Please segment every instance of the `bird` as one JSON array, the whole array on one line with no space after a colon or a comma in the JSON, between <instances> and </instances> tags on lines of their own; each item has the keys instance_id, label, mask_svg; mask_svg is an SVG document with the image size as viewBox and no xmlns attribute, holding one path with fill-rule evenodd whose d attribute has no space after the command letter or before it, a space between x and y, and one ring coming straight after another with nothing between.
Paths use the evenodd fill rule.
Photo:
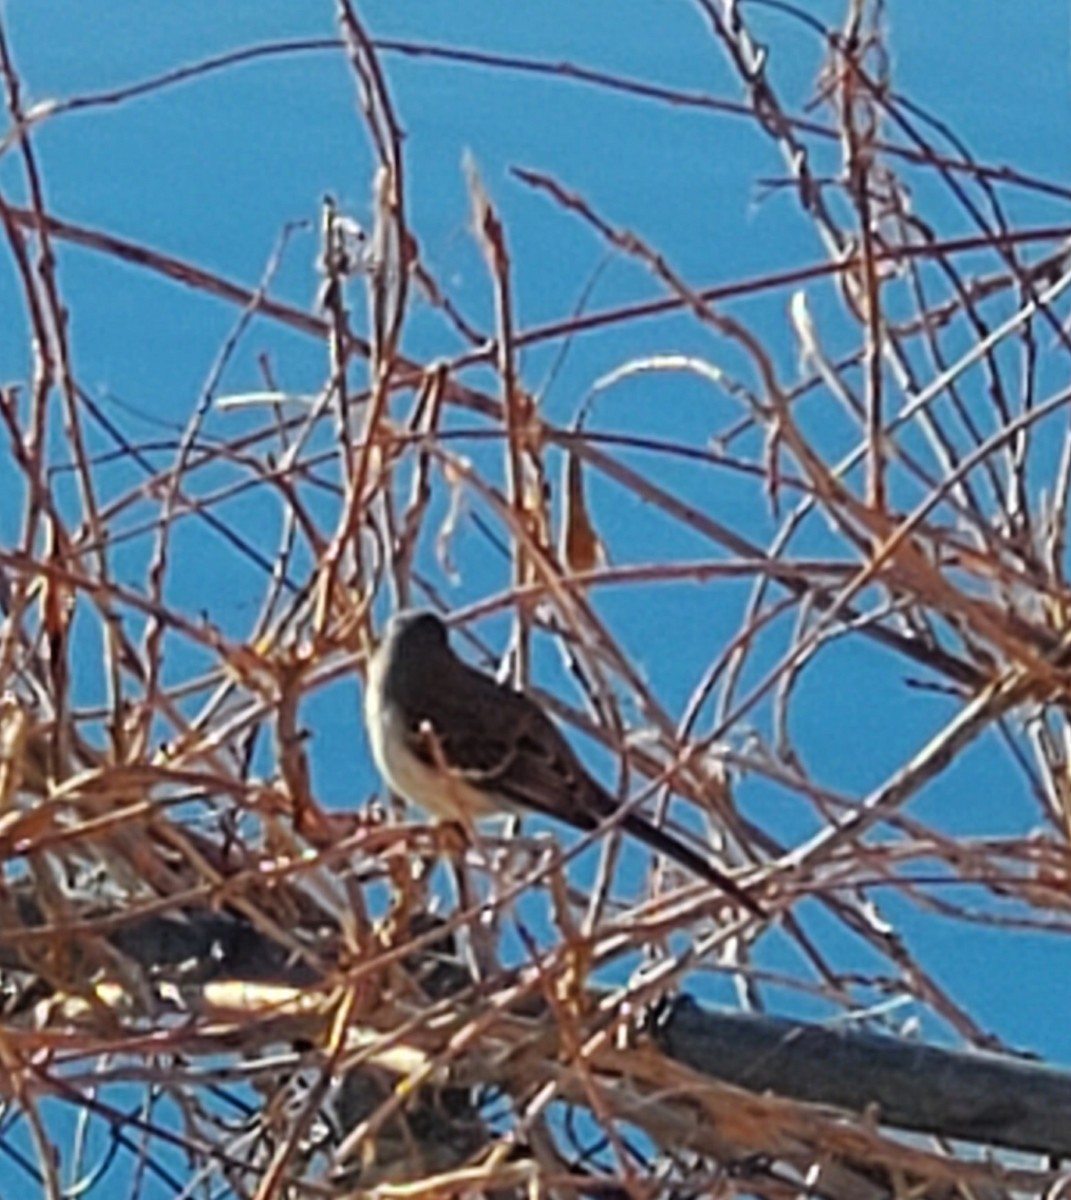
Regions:
<instances>
[{"instance_id":1,"label":"bird","mask_svg":"<svg viewBox=\"0 0 1071 1200\"><path fill-rule=\"evenodd\" d=\"M375 765L392 791L434 817L472 829L476 820L501 814L539 814L557 819L581 831L591 831L622 806L585 768L559 729L536 700L466 663L452 649L444 620L428 609L406 609L393 614L369 663L364 710ZM624 831L711 884L756 915L766 915L757 900L707 858L636 811L626 809L619 822Z\"/></svg>"}]
</instances>

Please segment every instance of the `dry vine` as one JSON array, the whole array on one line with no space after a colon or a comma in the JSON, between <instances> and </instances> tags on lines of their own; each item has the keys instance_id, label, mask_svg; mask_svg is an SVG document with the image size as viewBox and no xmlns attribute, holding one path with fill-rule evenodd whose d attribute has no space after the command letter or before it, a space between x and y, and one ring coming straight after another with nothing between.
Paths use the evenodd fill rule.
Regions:
<instances>
[{"instance_id":1,"label":"dry vine","mask_svg":"<svg viewBox=\"0 0 1071 1200\"><path fill-rule=\"evenodd\" d=\"M1067 188L976 160L894 88L878 2L849 0L839 29L796 13L826 48L815 110L802 117L779 97L776 48L756 45L742 5L698 0L711 38L734 64L744 104L574 67L376 40L350 0L338 0L339 39L252 48L129 88L26 107L12 46L0 39L8 124L2 153L20 167L26 202L0 197L8 259L21 287L31 375L1 392L3 502L21 507L17 537L0 549L0 1180L19 1179L12 1194L268 1196L401 1195L830 1195L1041 1193L1056 1177L1050 1166L902 1134L874 1111L853 1113L718 1082L716 1063L686 1063L665 1054L656 1026L673 994L713 971L757 1012L793 993L849 1015L907 997L918 1018L976 1048L1001 1048L881 910L997 931L1067 933L1069 790L1067 515L1070 484ZM745 117L779 154L786 173L772 186L816 232L822 262L712 287L690 280L648 239L548 172L518 164L513 178L648 278L654 298L527 328L518 321L510 219L470 165L467 182L494 324L468 318L420 249L389 55L462 59L484 71L523 71L653 104ZM374 226L366 237L330 202L322 212L320 303L308 311L272 296L276 262L248 289L149 246L70 222L49 207L35 140L46 125L269 55L343 54L375 157ZM510 830L472 847L385 802L340 815L319 801L302 704L362 673L386 611L404 604L446 605L470 659L494 665L484 616L511 614L511 670L619 770L622 795L699 836L762 900L761 920L603 832L585 841ZM69 341L62 264L71 244L234 306L235 326L177 441L142 446L83 388ZM929 691L929 733L882 781L861 794L835 789L795 731L807 681L845 641ZM691 641L704 669L682 712L659 694L598 604L613 592L650 615L697 588L716 597L735 580L751 586L735 635L715 649L701 628L654 632ZM712 351L639 355L600 378L568 424L550 420L521 355L676 314ZM1008 836L959 837L915 807L976 742L1008 758L1021 781ZM736 405L702 444L615 427L609 393L626 381L685 374ZM203 570L192 527L262 574L257 614L243 626L213 609L185 612L168 600L175 573ZM291 396L277 327L319 341L326 354L320 391ZM748 319L746 299L774 295L788 310L797 368ZM228 396L222 380L238 346L265 345L263 392ZM432 310L457 349L423 358L406 328L416 306ZM1046 200L1062 220L1024 228L1006 210L1009 191ZM249 497L277 516L276 543L230 514ZM760 949L775 937L798 969L775 971ZM767 504L769 539L753 535L756 501ZM910 198L938 192L945 207L928 214ZM140 574L121 564L129 546L141 547ZM228 413L243 432L218 436Z\"/></svg>"}]
</instances>

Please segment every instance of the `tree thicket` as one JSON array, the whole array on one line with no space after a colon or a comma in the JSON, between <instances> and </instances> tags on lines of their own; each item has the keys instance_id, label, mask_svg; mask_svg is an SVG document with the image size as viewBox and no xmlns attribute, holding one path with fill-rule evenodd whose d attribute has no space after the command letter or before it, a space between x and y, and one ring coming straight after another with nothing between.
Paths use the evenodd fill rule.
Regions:
<instances>
[{"instance_id":1,"label":"tree thicket","mask_svg":"<svg viewBox=\"0 0 1071 1200\"><path fill-rule=\"evenodd\" d=\"M850 0L838 25L785 5L778 29L808 43L824 63L807 98L783 93L778 40L761 43L752 6L697 0L699 26L736 76L733 94L706 94L568 63L379 40L351 0L338 0L336 34L319 45L261 45L139 85L32 105L3 25L5 266L23 299L4 324L25 339L26 374L0 391L0 488L10 531L0 553L0 1195L166 1196L539 1195L985 1196L1050 1190L1071 1147L1071 1081L1020 1057L944 981L927 930L991 947L1045 930L1057 954L1067 931L1069 800L1067 514L1070 486L1067 186L980 159L897 87L881 3ZM70 219L51 204L40 142L53 122L100 119L98 112L264 58L314 52L344 60L374 161L368 228L330 199L319 215L321 287L304 307L273 288L291 229L260 281L234 283L199 263ZM812 256L750 278L694 278L645 230L520 154L508 185L460 163L485 300L473 316L424 246L392 70L400 55L569 88L747 128L766 154L754 199L811 233ZM609 787L701 844L761 903L761 917L604 829L585 839L529 823L472 831L430 824L354 773L347 811L324 803L316 700L336 694L355 733L359 685L388 611L411 603L448 610L464 655L537 694ZM150 276L231 307L234 327L179 431L152 431L86 385L71 339L64 264L76 253ZM524 324L520 307L518 195L642 283L644 296L598 305L584 264L561 255L578 303L553 323ZM567 354L626 330L638 344L566 404L544 401ZM874 762L866 787L837 786L838 722L850 708L871 714ZM323 349L318 389L291 387L287 353L298 337ZM234 394L228 365L253 350L261 386ZM691 694L671 696L658 659L690 662ZM992 773L982 829L972 754ZM222 563L257 583L236 608ZM174 602L189 580L203 580L203 604Z\"/></svg>"}]
</instances>

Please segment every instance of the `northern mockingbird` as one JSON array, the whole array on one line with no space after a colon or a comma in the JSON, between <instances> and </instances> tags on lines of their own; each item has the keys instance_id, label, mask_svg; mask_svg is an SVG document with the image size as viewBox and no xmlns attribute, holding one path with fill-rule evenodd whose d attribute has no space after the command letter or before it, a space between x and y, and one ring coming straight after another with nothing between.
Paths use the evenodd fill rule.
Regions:
<instances>
[{"instance_id":1,"label":"northern mockingbird","mask_svg":"<svg viewBox=\"0 0 1071 1200\"><path fill-rule=\"evenodd\" d=\"M446 626L433 612L403 610L390 619L383 640L371 659L365 698L365 716L375 761L390 789L433 816L471 827L475 820L492 815L533 813L553 817L588 832L621 808L618 802L588 773L563 736L535 700L464 663L450 648ZM763 909L739 885L699 853L631 809L618 822L626 832L714 885L759 916Z\"/></svg>"}]
</instances>

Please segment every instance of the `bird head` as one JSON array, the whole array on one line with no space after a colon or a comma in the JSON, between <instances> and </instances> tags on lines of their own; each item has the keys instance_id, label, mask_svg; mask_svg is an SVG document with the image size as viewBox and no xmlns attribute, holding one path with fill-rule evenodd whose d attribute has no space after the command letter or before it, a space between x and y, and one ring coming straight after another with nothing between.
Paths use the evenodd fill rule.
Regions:
<instances>
[{"instance_id":1,"label":"bird head","mask_svg":"<svg viewBox=\"0 0 1071 1200\"><path fill-rule=\"evenodd\" d=\"M386 694L410 709L424 711L429 695L434 696L453 660L448 641L448 631L443 621L433 612L426 610L401 610L389 619L381 642L372 659L369 677L371 702L378 707Z\"/></svg>"},{"instance_id":2,"label":"bird head","mask_svg":"<svg viewBox=\"0 0 1071 1200\"><path fill-rule=\"evenodd\" d=\"M389 619L386 629L386 639L395 653L420 653L439 650L448 645L448 634L446 626L439 616L429 610L401 610Z\"/></svg>"}]
</instances>

